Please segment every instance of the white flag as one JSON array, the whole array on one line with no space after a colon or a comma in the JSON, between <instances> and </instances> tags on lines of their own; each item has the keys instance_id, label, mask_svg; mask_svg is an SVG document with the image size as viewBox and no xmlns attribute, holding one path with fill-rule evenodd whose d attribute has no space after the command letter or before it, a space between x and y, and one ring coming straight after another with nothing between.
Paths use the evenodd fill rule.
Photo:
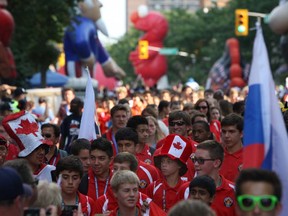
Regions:
<instances>
[{"instance_id":1,"label":"white flag","mask_svg":"<svg viewBox=\"0 0 288 216\"><path fill-rule=\"evenodd\" d=\"M80 129L78 138L84 138L90 140L88 141L96 139L95 120L95 112L96 108L95 103L95 96L93 87L89 71L86 68L87 74L87 81L85 93L84 108L84 109L81 120Z\"/></svg>"}]
</instances>

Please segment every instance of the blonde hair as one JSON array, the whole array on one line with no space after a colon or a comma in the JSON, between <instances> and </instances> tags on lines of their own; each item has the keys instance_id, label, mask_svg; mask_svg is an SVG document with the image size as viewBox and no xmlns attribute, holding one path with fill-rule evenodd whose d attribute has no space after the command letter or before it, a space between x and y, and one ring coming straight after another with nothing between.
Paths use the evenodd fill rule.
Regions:
<instances>
[{"instance_id":1,"label":"blonde hair","mask_svg":"<svg viewBox=\"0 0 288 216\"><path fill-rule=\"evenodd\" d=\"M158 122L157 119L156 119L152 116L146 116L146 118L148 121L149 124L149 120L152 120L156 127L155 137L155 141L157 144L157 142L165 137L165 135L162 130L161 130Z\"/></svg>"},{"instance_id":2,"label":"blonde hair","mask_svg":"<svg viewBox=\"0 0 288 216\"><path fill-rule=\"evenodd\" d=\"M140 183L140 181L137 175L133 172L129 170L119 170L121 171L117 171L112 177L110 183L111 187L113 191L117 192L121 184L125 184L126 183L131 184L135 184L139 185Z\"/></svg>"},{"instance_id":3,"label":"blonde hair","mask_svg":"<svg viewBox=\"0 0 288 216\"><path fill-rule=\"evenodd\" d=\"M62 200L61 191L60 187L55 183L53 182L50 183L46 181L40 181L38 185L37 186L38 195L37 200L33 203L33 207L42 208L46 208L51 205L54 205L61 208L61 204Z\"/></svg>"}]
</instances>

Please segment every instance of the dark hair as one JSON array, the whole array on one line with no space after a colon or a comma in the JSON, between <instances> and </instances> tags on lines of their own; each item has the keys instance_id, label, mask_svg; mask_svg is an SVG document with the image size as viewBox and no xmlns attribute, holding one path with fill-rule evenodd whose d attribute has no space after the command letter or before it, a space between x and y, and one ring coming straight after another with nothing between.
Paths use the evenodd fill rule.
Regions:
<instances>
[{"instance_id":1,"label":"dark hair","mask_svg":"<svg viewBox=\"0 0 288 216\"><path fill-rule=\"evenodd\" d=\"M45 97L39 97L38 100L39 105L40 104L45 102L46 104L47 101Z\"/></svg>"},{"instance_id":2,"label":"dark hair","mask_svg":"<svg viewBox=\"0 0 288 216\"><path fill-rule=\"evenodd\" d=\"M242 116L243 116L245 109L245 102L243 99L242 101L238 101L233 104L232 108L234 113L236 113Z\"/></svg>"},{"instance_id":3,"label":"dark hair","mask_svg":"<svg viewBox=\"0 0 288 216\"><path fill-rule=\"evenodd\" d=\"M189 114L187 112L180 110L176 110L169 113L168 121L170 122L174 120L178 120L182 119L188 127L189 126L191 125L190 118Z\"/></svg>"},{"instance_id":4,"label":"dark hair","mask_svg":"<svg viewBox=\"0 0 288 216\"><path fill-rule=\"evenodd\" d=\"M41 130L43 130L45 128L53 128L54 134L56 138L57 136L57 139L60 135L60 127L58 125L49 123L46 123L41 126Z\"/></svg>"},{"instance_id":5,"label":"dark hair","mask_svg":"<svg viewBox=\"0 0 288 216\"><path fill-rule=\"evenodd\" d=\"M205 99L202 98L198 100L195 104L194 108L197 110L198 110L199 106L200 103L205 102L207 106L207 114L206 115L209 122L210 120L210 106L209 102Z\"/></svg>"},{"instance_id":6,"label":"dark hair","mask_svg":"<svg viewBox=\"0 0 288 216\"><path fill-rule=\"evenodd\" d=\"M24 183L28 184L32 186L35 186L34 178L32 174L32 170L27 160L26 159L18 158L17 159L6 161L3 165L3 167L10 167L16 170L21 177L21 178L23 182Z\"/></svg>"},{"instance_id":7,"label":"dark hair","mask_svg":"<svg viewBox=\"0 0 288 216\"><path fill-rule=\"evenodd\" d=\"M125 104L129 104L129 101L125 98L121 99L118 101L118 104L123 104L121 105Z\"/></svg>"},{"instance_id":8,"label":"dark hair","mask_svg":"<svg viewBox=\"0 0 288 216\"><path fill-rule=\"evenodd\" d=\"M84 107L84 103L82 99L78 97L75 97L74 100L73 98L70 104L70 105L73 104L77 104L78 107L82 107L83 108Z\"/></svg>"},{"instance_id":9,"label":"dark hair","mask_svg":"<svg viewBox=\"0 0 288 216\"><path fill-rule=\"evenodd\" d=\"M243 119L240 115L233 113L232 113L228 115L222 119L221 123L221 127L226 126L233 126L235 125L237 129L241 132L243 131L244 123Z\"/></svg>"},{"instance_id":10,"label":"dark hair","mask_svg":"<svg viewBox=\"0 0 288 216\"><path fill-rule=\"evenodd\" d=\"M110 159L113 155L113 150L111 142L105 138L101 137L99 138L98 138L94 140L93 141L91 145L91 149L90 152L96 150L100 150L105 152L108 156Z\"/></svg>"},{"instance_id":11,"label":"dark hair","mask_svg":"<svg viewBox=\"0 0 288 216\"><path fill-rule=\"evenodd\" d=\"M156 109L152 107L152 104L148 105L147 104L146 108L143 109L141 115L143 116L144 113L148 113L149 115L155 117L153 118L158 119L158 115L157 111L158 113L157 107Z\"/></svg>"},{"instance_id":12,"label":"dark hair","mask_svg":"<svg viewBox=\"0 0 288 216\"><path fill-rule=\"evenodd\" d=\"M225 99L224 98L224 92L221 90L216 90L213 95L213 98L217 100L218 101Z\"/></svg>"},{"instance_id":13,"label":"dark hair","mask_svg":"<svg viewBox=\"0 0 288 216\"><path fill-rule=\"evenodd\" d=\"M158 111L159 113L163 111L165 107L166 108L169 107L170 104L171 103L165 100L161 100L159 103L158 107Z\"/></svg>"},{"instance_id":14,"label":"dark hair","mask_svg":"<svg viewBox=\"0 0 288 216\"><path fill-rule=\"evenodd\" d=\"M128 119L127 126L128 127L132 128L136 130L139 124L140 125L148 125L148 121L144 116L138 115L134 115L136 116L133 116Z\"/></svg>"},{"instance_id":15,"label":"dark hair","mask_svg":"<svg viewBox=\"0 0 288 216\"><path fill-rule=\"evenodd\" d=\"M203 126L204 130L207 132L211 132L210 129L210 128L209 124L205 121L198 121L194 122L195 123L191 126L198 125L196 124Z\"/></svg>"},{"instance_id":16,"label":"dark hair","mask_svg":"<svg viewBox=\"0 0 288 216\"><path fill-rule=\"evenodd\" d=\"M63 170L78 172L80 176L81 179L83 175L83 166L81 161L77 156L71 155L60 159L57 164L56 167L56 176L58 177Z\"/></svg>"},{"instance_id":17,"label":"dark hair","mask_svg":"<svg viewBox=\"0 0 288 216\"><path fill-rule=\"evenodd\" d=\"M218 142L214 141L205 141L201 143L200 142L197 146L197 149L207 150L208 151L211 158L214 159L219 159L221 161L221 165L222 164L224 157L224 152L223 148Z\"/></svg>"},{"instance_id":18,"label":"dark hair","mask_svg":"<svg viewBox=\"0 0 288 216\"><path fill-rule=\"evenodd\" d=\"M138 134L135 130L135 129L128 127L124 127L126 128L122 128L117 131L115 135L116 142L123 140L128 140L134 142L135 145L138 144Z\"/></svg>"},{"instance_id":19,"label":"dark hair","mask_svg":"<svg viewBox=\"0 0 288 216\"><path fill-rule=\"evenodd\" d=\"M118 105L113 106L110 111L110 114L112 118L116 112L120 110L125 111L127 114L128 112L127 107L125 105L121 104L116 104Z\"/></svg>"},{"instance_id":20,"label":"dark hair","mask_svg":"<svg viewBox=\"0 0 288 216\"><path fill-rule=\"evenodd\" d=\"M202 117L207 119L208 122L207 116L205 114L198 111L196 111L192 117L191 120L191 124L193 125L194 124L197 117Z\"/></svg>"},{"instance_id":21,"label":"dark hair","mask_svg":"<svg viewBox=\"0 0 288 216\"><path fill-rule=\"evenodd\" d=\"M75 140L71 143L70 153L73 155L77 156L79 155L81 150L85 150L86 149L90 151L91 145L90 141L84 138L80 138Z\"/></svg>"},{"instance_id":22,"label":"dark hair","mask_svg":"<svg viewBox=\"0 0 288 216\"><path fill-rule=\"evenodd\" d=\"M244 183L249 181L256 182L264 182L270 184L273 188L273 194L277 197L279 202L281 201L282 193L282 185L280 180L276 173L273 171L261 169L253 168L248 168L250 169L245 169L241 171L235 183L235 191L236 197L242 195L241 187Z\"/></svg>"},{"instance_id":23,"label":"dark hair","mask_svg":"<svg viewBox=\"0 0 288 216\"><path fill-rule=\"evenodd\" d=\"M219 105L221 112L224 117L233 112L233 107L232 103L228 102L230 101L225 100L221 100L217 103L219 103Z\"/></svg>"},{"instance_id":24,"label":"dark hair","mask_svg":"<svg viewBox=\"0 0 288 216\"><path fill-rule=\"evenodd\" d=\"M204 95L206 93L210 94L214 94L214 90L212 89L207 89L204 91Z\"/></svg>"},{"instance_id":25,"label":"dark hair","mask_svg":"<svg viewBox=\"0 0 288 216\"><path fill-rule=\"evenodd\" d=\"M126 152L121 152L119 153L115 156L115 157L113 161L113 163L118 163L123 164L121 163L128 162L129 164L129 166L130 170L136 173L136 172L138 168L138 162L136 158L133 154Z\"/></svg>"},{"instance_id":26,"label":"dark hair","mask_svg":"<svg viewBox=\"0 0 288 216\"><path fill-rule=\"evenodd\" d=\"M204 176L198 176L191 180L190 184L189 185L189 193L191 194L192 189L195 187L199 187L205 189L209 192L210 197L213 197L215 195L216 191L216 185L214 179L207 175L202 175Z\"/></svg>"},{"instance_id":27,"label":"dark hair","mask_svg":"<svg viewBox=\"0 0 288 216\"><path fill-rule=\"evenodd\" d=\"M183 107L183 111L190 110L188 109L193 109L194 107L193 103L189 102L187 103L185 103Z\"/></svg>"}]
</instances>

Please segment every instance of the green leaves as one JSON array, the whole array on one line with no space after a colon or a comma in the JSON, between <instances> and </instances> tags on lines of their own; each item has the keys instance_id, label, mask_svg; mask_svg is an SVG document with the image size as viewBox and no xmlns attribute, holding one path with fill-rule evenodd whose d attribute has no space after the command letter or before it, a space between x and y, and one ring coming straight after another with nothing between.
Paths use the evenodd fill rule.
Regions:
<instances>
[{"instance_id":1,"label":"green leaves","mask_svg":"<svg viewBox=\"0 0 288 216\"><path fill-rule=\"evenodd\" d=\"M210 8L208 13L204 13L202 9L193 14L185 10L175 9L163 13L169 21L169 32L164 43L164 47L177 47L181 51L195 54L196 58L196 63L192 65L192 59L187 57L171 56L167 56L168 62L168 73L169 79L172 84L179 82L186 82L189 77L193 77L198 82L204 86L210 69L217 59L221 57L223 53L226 40L232 37L236 37L234 33L234 12L236 8L246 8L250 11L256 12L267 13L271 12L273 8L277 6L279 2L278 0L244 0L233 0L224 8ZM133 69L128 61L128 55L131 50L136 49L138 37L137 34L131 34L131 30L116 44L112 45L109 49L110 53L118 63L121 66L128 72L129 80L132 80L136 77L133 74ZM262 23L262 26L271 62L271 67L275 70L284 61L280 54L278 45L280 37L272 32L266 24ZM253 43L255 35L255 31L250 31L248 37L237 38L240 43L242 57L245 62L251 63ZM256 18L250 17L250 29L254 26Z\"/></svg>"}]
</instances>

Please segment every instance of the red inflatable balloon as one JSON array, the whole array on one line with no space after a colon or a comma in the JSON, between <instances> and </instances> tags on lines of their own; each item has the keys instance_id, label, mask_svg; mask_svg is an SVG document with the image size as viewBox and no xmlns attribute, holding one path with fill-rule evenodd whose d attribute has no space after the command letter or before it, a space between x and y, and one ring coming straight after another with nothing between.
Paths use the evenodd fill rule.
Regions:
<instances>
[{"instance_id":1,"label":"red inflatable balloon","mask_svg":"<svg viewBox=\"0 0 288 216\"><path fill-rule=\"evenodd\" d=\"M234 77L236 78L232 78L230 83L230 87L238 87L242 88L246 86L246 83L242 78L238 77Z\"/></svg>"},{"instance_id":2,"label":"red inflatable balloon","mask_svg":"<svg viewBox=\"0 0 288 216\"><path fill-rule=\"evenodd\" d=\"M11 14L5 9L0 7L0 77L8 79L9 78L16 78L17 74L16 72L16 68L13 54L10 49L9 46L12 36L14 29L14 20ZM3 3L2 7L6 5L2 2Z\"/></svg>"},{"instance_id":3,"label":"red inflatable balloon","mask_svg":"<svg viewBox=\"0 0 288 216\"><path fill-rule=\"evenodd\" d=\"M1 9L0 7L0 40L5 47L9 46L10 40L11 40L14 29L14 20L11 14L5 9Z\"/></svg>"},{"instance_id":4,"label":"red inflatable balloon","mask_svg":"<svg viewBox=\"0 0 288 216\"><path fill-rule=\"evenodd\" d=\"M152 11L148 12L147 13L141 14L135 12L131 15L130 20L134 24L135 28L144 32L144 35L139 40L147 40L150 47L159 48L163 48L163 41L168 31L168 23L165 17L161 14L157 12ZM166 74L167 68L167 62L165 56L160 55L158 51L149 50L149 58L144 60L139 59L138 46L136 50L131 52L129 58L130 61L134 67L135 73L141 75L146 85L150 87L155 85L162 76Z\"/></svg>"},{"instance_id":5,"label":"red inflatable balloon","mask_svg":"<svg viewBox=\"0 0 288 216\"><path fill-rule=\"evenodd\" d=\"M230 67L230 79L232 79L237 77L242 78L242 69L239 64L232 64Z\"/></svg>"}]
</instances>

